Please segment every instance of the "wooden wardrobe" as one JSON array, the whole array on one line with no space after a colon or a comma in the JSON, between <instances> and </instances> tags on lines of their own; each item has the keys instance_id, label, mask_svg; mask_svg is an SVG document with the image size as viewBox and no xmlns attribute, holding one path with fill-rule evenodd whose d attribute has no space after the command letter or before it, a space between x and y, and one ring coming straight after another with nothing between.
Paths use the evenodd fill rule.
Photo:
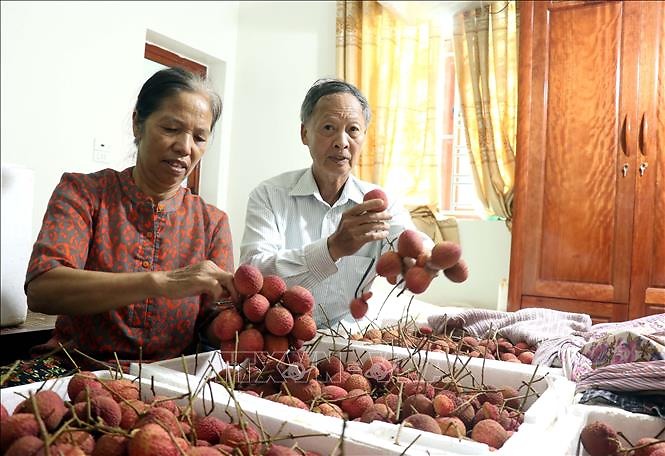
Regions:
<instances>
[{"instance_id":1,"label":"wooden wardrobe","mask_svg":"<svg viewBox=\"0 0 665 456\"><path fill-rule=\"evenodd\" d=\"M581 1L541 2L520 2L519 94L514 219L513 223L508 303L509 310L531 307L541 307L590 314L594 322L622 321L665 311L665 3L657 1Z\"/></svg>"}]
</instances>

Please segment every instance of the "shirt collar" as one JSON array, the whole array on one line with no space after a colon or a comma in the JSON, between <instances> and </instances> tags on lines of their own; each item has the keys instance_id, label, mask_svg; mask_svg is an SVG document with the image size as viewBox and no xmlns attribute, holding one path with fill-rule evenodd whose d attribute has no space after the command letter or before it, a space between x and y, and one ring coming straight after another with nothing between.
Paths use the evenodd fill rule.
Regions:
<instances>
[{"instance_id":1,"label":"shirt collar","mask_svg":"<svg viewBox=\"0 0 665 456\"><path fill-rule=\"evenodd\" d=\"M119 173L119 179L124 193L135 203L140 205L144 204L154 206L153 209L157 212L175 212L181 205L185 195L189 190L182 187L179 188L177 193L173 197L155 204L151 198L138 188L132 176L133 166L131 166Z\"/></svg>"},{"instance_id":2,"label":"shirt collar","mask_svg":"<svg viewBox=\"0 0 665 456\"><path fill-rule=\"evenodd\" d=\"M302 175L298 180L289 193L290 196L313 196L323 202L321 195L313 175L311 167L306 169ZM350 174L343 188L339 199L335 202L335 206L345 204L350 200L356 203L361 203L364 197L364 193L360 187L359 182L352 174Z\"/></svg>"}]
</instances>

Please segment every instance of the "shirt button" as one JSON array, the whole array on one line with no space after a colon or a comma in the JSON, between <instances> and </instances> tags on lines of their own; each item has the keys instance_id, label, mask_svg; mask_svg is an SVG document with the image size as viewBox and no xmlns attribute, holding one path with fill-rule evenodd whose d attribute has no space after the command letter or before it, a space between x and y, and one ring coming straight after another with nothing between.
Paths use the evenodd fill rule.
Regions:
<instances>
[{"instance_id":1,"label":"shirt button","mask_svg":"<svg viewBox=\"0 0 665 456\"><path fill-rule=\"evenodd\" d=\"M150 262L148 261L144 261L143 260L142 265L145 268L149 268L150 264Z\"/></svg>"},{"instance_id":2,"label":"shirt button","mask_svg":"<svg viewBox=\"0 0 665 456\"><path fill-rule=\"evenodd\" d=\"M148 239L152 239L153 238L153 234L152 232L148 232L146 235Z\"/></svg>"}]
</instances>

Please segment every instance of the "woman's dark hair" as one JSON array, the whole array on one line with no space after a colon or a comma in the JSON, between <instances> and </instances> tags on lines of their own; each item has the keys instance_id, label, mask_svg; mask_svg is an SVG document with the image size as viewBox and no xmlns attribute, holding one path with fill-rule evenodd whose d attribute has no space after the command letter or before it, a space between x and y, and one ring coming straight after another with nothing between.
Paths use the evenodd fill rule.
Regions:
<instances>
[{"instance_id":1,"label":"woman's dark hair","mask_svg":"<svg viewBox=\"0 0 665 456\"><path fill-rule=\"evenodd\" d=\"M211 88L206 80L195 74L181 68L168 68L156 72L144 83L138 95L135 107L137 125L141 128L148 117L154 112L158 110L164 100L181 91L200 93L207 95L212 115L212 120L210 128L211 132L220 116L222 109L222 102L220 96Z\"/></svg>"},{"instance_id":2,"label":"woman's dark hair","mask_svg":"<svg viewBox=\"0 0 665 456\"><path fill-rule=\"evenodd\" d=\"M370 109L367 100L357 87L343 80L326 78L317 80L308 91L301 106L300 118L303 125L310 118L319 99L324 96L337 93L350 93L355 96L361 105L367 127L370 121L371 115Z\"/></svg>"}]
</instances>

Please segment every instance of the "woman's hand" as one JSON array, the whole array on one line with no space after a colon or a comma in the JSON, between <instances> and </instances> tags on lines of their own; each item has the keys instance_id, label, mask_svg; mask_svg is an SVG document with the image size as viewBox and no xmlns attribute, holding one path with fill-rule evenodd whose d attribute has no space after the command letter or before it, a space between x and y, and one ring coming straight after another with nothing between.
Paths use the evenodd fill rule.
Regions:
<instances>
[{"instance_id":1,"label":"woman's hand","mask_svg":"<svg viewBox=\"0 0 665 456\"><path fill-rule=\"evenodd\" d=\"M163 272L163 280L159 280L162 291L161 295L174 299L187 297L195 295L206 294L216 300L229 297L235 302L238 300L238 294L233 285L233 274L223 270L211 260L206 260L199 263L193 264L179 269Z\"/></svg>"},{"instance_id":2,"label":"woman's hand","mask_svg":"<svg viewBox=\"0 0 665 456\"><path fill-rule=\"evenodd\" d=\"M375 212L376 209L382 207L383 203L381 200L370 200L348 210L343 214L337 229L328 239L328 247L331 257L335 261L342 257L350 255L356 252L364 245L369 242L385 239L389 233L390 225L388 222L392 217L387 211Z\"/></svg>"}]
</instances>

